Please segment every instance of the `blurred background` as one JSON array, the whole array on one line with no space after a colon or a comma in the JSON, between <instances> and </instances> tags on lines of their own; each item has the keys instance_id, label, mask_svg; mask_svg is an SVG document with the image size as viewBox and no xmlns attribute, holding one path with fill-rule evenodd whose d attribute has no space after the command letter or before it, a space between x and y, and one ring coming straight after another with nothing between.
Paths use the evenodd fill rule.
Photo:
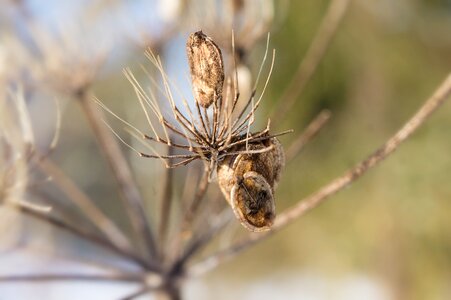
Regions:
<instances>
[{"instance_id":1,"label":"blurred background","mask_svg":"<svg viewBox=\"0 0 451 300\"><path fill-rule=\"evenodd\" d=\"M46 149L53 137L57 113L53 99L58 98L63 116L59 144L50 157L124 229L130 226L124 217L113 179L81 111L68 92L89 80L95 95L112 110L141 127L146 125L133 89L122 73L122 68L129 67L143 78L140 65L149 65L144 53L147 46L161 55L165 69L186 96L191 98L185 49L186 37L192 32L201 29L227 48L227 27L221 27L221 22L227 22L227 4L247 7L240 16L240 27L259 28L260 32L240 38L241 31L237 30L238 42L244 44L246 69L240 76L254 78L265 50L266 31L271 31L270 48L277 49L274 70L259 113L259 125L264 126L268 113L285 104L278 101L292 79L326 12L329 1L263 1L245 5L238 1L120 1L75 1L1 0L0 5L0 93L23 86L38 149ZM392 156L355 183L280 232L205 276L188 281L183 293L189 299L451 299L451 263L451 104L447 103ZM271 120L278 129L294 129L296 133L281 137L282 144L288 145L322 109L329 109L332 114L331 120L303 152L286 166L276 197L278 213L286 209L362 160L396 131L434 91L451 69L451 0L352 0L324 58L292 109L281 118ZM84 242L42 224L2 209L0 229L0 270L3 274L50 270L96 270L92 263L98 259L97 251ZM0 283L0 299L72 299L73 292L85 293L84 299L116 299L134 289L132 285L60 282L52 283ZM125 148L150 212L156 211L162 168L161 161L137 157ZM63 197L48 183L42 183L42 176L36 175L30 181L39 182L39 192L53 198ZM187 166L176 170L175 197L181 197ZM238 225L227 234L238 235L245 231ZM82 217L74 213L74 220L82 221ZM73 257L89 263L79 264ZM66 203L68 211L75 209Z\"/></svg>"}]
</instances>

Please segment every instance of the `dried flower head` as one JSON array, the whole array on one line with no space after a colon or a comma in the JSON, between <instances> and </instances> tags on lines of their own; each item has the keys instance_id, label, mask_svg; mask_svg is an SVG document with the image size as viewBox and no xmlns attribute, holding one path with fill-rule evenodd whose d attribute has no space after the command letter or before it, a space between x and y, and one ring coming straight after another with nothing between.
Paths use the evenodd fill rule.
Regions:
<instances>
[{"instance_id":1,"label":"dried flower head","mask_svg":"<svg viewBox=\"0 0 451 300\"><path fill-rule=\"evenodd\" d=\"M177 167L199 159L205 162L209 180L211 181L216 170L222 191L243 225L250 230L258 231L269 229L274 219L274 188L280 176L280 172L284 164L284 158L282 146L275 137L290 131L270 135L270 121L264 130L251 132L251 126L255 121L255 114L267 86L274 62L274 51L270 70L261 95L256 99L256 87L267 56L266 50L251 96L241 105L237 105L240 97L236 72L227 78L225 90L222 86L224 81L224 68L220 50L212 40L201 31L190 34L187 44L187 49L193 83L196 111L192 111L186 100L182 99L188 114L184 114L175 103L171 90L171 84L162 66L161 60L149 51L147 56L160 72L164 86L163 96L169 101L175 123L162 114L154 92L147 93L129 70L124 71L127 77L134 87L154 136L144 133L126 121L120 118L99 102L102 107L118 118L129 127L135 137L164 144L189 153L170 155L161 155L150 146L151 154L139 151L122 141L141 156L162 159L167 167ZM152 119L148 107L158 120L162 130L158 130ZM181 137L187 142L183 143L176 142L173 136ZM155 88L160 88L153 78L152 82ZM157 132L162 131L164 136Z\"/></svg>"}]
</instances>

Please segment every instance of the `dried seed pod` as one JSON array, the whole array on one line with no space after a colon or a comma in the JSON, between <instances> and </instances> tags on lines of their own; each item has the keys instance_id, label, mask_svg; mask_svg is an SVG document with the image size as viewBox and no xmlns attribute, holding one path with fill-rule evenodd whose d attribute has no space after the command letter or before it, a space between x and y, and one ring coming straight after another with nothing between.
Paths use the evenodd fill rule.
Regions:
<instances>
[{"instance_id":1,"label":"dried seed pod","mask_svg":"<svg viewBox=\"0 0 451 300\"><path fill-rule=\"evenodd\" d=\"M275 204L272 189L264 177L256 172L252 171L244 173L243 177L236 177L236 182L233 186L230 193L231 205L236 215L245 227L253 231L259 231L268 229L272 226L275 216Z\"/></svg>"},{"instance_id":2,"label":"dried seed pod","mask_svg":"<svg viewBox=\"0 0 451 300\"><path fill-rule=\"evenodd\" d=\"M201 31L190 34L186 46L186 47L195 100L203 107L207 108L215 101L222 96L222 92L224 80L224 69L221 51L211 38L206 35Z\"/></svg>"},{"instance_id":3,"label":"dried seed pod","mask_svg":"<svg viewBox=\"0 0 451 300\"><path fill-rule=\"evenodd\" d=\"M281 171L285 163L285 158L282 146L276 138L271 138L266 141L255 143L249 145L249 150L257 150L272 146L271 150L260 153L249 154L245 153L229 157L223 161L218 167L218 183L226 199L231 206L236 216L240 221L243 226L252 231L262 231L270 229L275 219L275 213L274 190L280 177Z\"/></svg>"}]
</instances>

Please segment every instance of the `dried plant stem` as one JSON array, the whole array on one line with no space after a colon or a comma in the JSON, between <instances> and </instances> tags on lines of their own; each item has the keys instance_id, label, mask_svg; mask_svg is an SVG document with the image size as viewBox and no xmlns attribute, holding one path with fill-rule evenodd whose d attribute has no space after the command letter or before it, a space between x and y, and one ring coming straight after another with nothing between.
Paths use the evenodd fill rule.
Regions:
<instances>
[{"instance_id":1,"label":"dried plant stem","mask_svg":"<svg viewBox=\"0 0 451 300\"><path fill-rule=\"evenodd\" d=\"M286 159L288 163L293 159L302 151L305 146L319 131L327 122L330 118L331 114L329 110L322 110L315 118L307 127L296 139L289 147L286 152Z\"/></svg>"},{"instance_id":2,"label":"dried plant stem","mask_svg":"<svg viewBox=\"0 0 451 300\"><path fill-rule=\"evenodd\" d=\"M451 94L451 72L445 80L437 89L434 93L414 115L399 130L378 149L372 154L360 163L314 193L298 202L297 204L283 213L277 218L271 231L256 235L252 235L236 243L229 248L218 252L208 257L192 267L189 271L190 275L198 275L215 267L221 263L236 256L242 251L276 232L315 207L362 176L396 150L400 145L403 142L423 124L427 119Z\"/></svg>"},{"instance_id":3,"label":"dried plant stem","mask_svg":"<svg viewBox=\"0 0 451 300\"><path fill-rule=\"evenodd\" d=\"M148 218L145 213L143 201L133 178L127 162L121 151L117 141L111 132L102 121L103 115L95 103L91 94L87 91L78 94L79 102L95 134L103 152L106 157L115 177L122 196L125 202L125 206L130 220L134 229L144 243L146 255L149 255L151 260L156 256L156 250L155 239L150 226Z\"/></svg>"},{"instance_id":4,"label":"dried plant stem","mask_svg":"<svg viewBox=\"0 0 451 300\"><path fill-rule=\"evenodd\" d=\"M283 103L283 105L278 105L276 110L271 115L271 120L281 120L289 112L310 79L315 72L318 66L322 60L328 48L342 21L349 6L350 0L331 0L327 11L322 20L314 39L306 53L304 58L301 62L296 73L282 95L282 96L278 103Z\"/></svg>"},{"instance_id":5,"label":"dried plant stem","mask_svg":"<svg viewBox=\"0 0 451 300\"><path fill-rule=\"evenodd\" d=\"M162 282L159 284L149 285L148 283L144 285L140 288L134 292L120 299L121 300L128 300L137 299L147 294L152 293L153 299L162 300L178 300L182 299L181 296L179 284L178 280L174 278L170 278L167 282Z\"/></svg>"},{"instance_id":6,"label":"dried plant stem","mask_svg":"<svg viewBox=\"0 0 451 300\"><path fill-rule=\"evenodd\" d=\"M193 234L193 222L197 212L202 200L206 193L209 183L208 179L209 175L208 169L206 166L197 184L197 188L191 203L189 203L184 211L183 219L180 223L177 236L174 240L172 244L172 253L168 256L170 256L170 260L174 260L178 261L182 251L183 243L187 236L191 237Z\"/></svg>"},{"instance_id":7,"label":"dried plant stem","mask_svg":"<svg viewBox=\"0 0 451 300\"><path fill-rule=\"evenodd\" d=\"M173 168L164 168L164 175L162 192L160 201L161 209L159 226L158 230L159 236L160 250L161 254L164 250L169 224L170 213L172 201L173 176ZM168 156L173 155L173 148L168 146ZM172 160L170 160L168 164L172 165Z\"/></svg>"},{"instance_id":8,"label":"dried plant stem","mask_svg":"<svg viewBox=\"0 0 451 300\"><path fill-rule=\"evenodd\" d=\"M44 213L50 213L52 209L52 206L47 206L39 205L21 199L17 200L9 201L5 203L6 205L20 208L24 208L32 210L37 212ZM1 198L1 194L0 196Z\"/></svg>"},{"instance_id":9,"label":"dried plant stem","mask_svg":"<svg viewBox=\"0 0 451 300\"><path fill-rule=\"evenodd\" d=\"M24 214L40 220L49 224L59 229L64 230L79 237L83 239L91 242L98 246L110 251L115 254L125 258L136 263L140 266L148 270L158 271L158 267L149 263L138 256L135 253L119 248L106 239L86 230L80 226L74 226L58 218L47 213L38 212L38 211L30 209L26 207L20 207L20 211Z\"/></svg>"},{"instance_id":10,"label":"dried plant stem","mask_svg":"<svg viewBox=\"0 0 451 300\"><path fill-rule=\"evenodd\" d=\"M159 290L156 294L156 299L161 300L181 300L182 298L180 288L177 286L169 286L167 287Z\"/></svg>"},{"instance_id":11,"label":"dried plant stem","mask_svg":"<svg viewBox=\"0 0 451 300\"><path fill-rule=\"evenodd\" d=\"M135 299L148 293L153 289L146 286L145 286L134 292L122 298L119 299L122 300L130 300Z\"/></svg>"},{"instance_id":12,"label":"dried plant stem","mask_svg":"<svg viewBox=\"0 0 451 300\"><path fill-rule=\"evenodd\" d=\"M137 299L142 296L151 293L154 298L154 299L161 300L176 300L181 299L180 291L178 288L174 288L169 286L154 287L150 286L144 286L135 292L125 297L121 298L121 300L128 300Z\"/></svg>"},{"instance_id":13,"label":"dried plant stem","mask_svg":"<svg viewBox=\"0 0 451 300\"><path fill-rule=\"evenodd\" d=\"M209 183L209 172L210 172L207 167L206 167L198 184L196 192L192 201L185 213L184 220L182 223L182 231L186 230L192 222L195 215L198 209L207 190Z\"/></svg>"},{"instance_id":14,"label":"dried plant stem","mask_svg":"<svg viewBox=\"0 0 451 300\"><path fill-rule=\"evenodd\" d=\"M185 178L181 200L182 201L180 206L182 211L186 211L188 208L190 204L190 200L192 200L193 196L195 193L195 189L197 182L201 176L201 172L203 172L203 169L199 168L196 165L195 167L189 168L188 169L186 173Z\"/></svg>"},{"instance_id":15,"label":"dried plant stem","mask_svg":"<svg viewBox=\"0 0 451 300\"><path fill-rule=\"evenodd\" d=\"M47 274L37 274L15 275L0 275L0 282L9 282L28 281L26 282L35 281L96 281L111 281L134 282L139 282L143 280L145 274L138 273L134 273L126 274L128 273L106 274L95 275L81 274Z\"/></svg>"},{"instance_id":16,"label":"dried plant stem","mask_svg":"<svg viewBox=\"0 0 451 300\"><path fill-rule=\"evenodd\" d=\"M131 252L132 248L129 241L118 227L99 209L95 205L91 199L56 165L48 159L39 160L38 163L39 167L48 175L52 178L52 180L60 189L64 193L72 200L72 202L80 208L86 217L117 247Z\"/></svg>"},{"instance_id":17,"label":"dried plant stem","mask_svg":"<svg viewBox=\"0 0 451 300\"><path fill-rule=\"evenodd\" d=\"M180 197L181 201L179 210L183 213L187 211L195 194L197 183L201 176L201 171L203 174L204 170L193 166L192 168L188 168L187 172L185 176L185 181L181 198ZM183 218L179 224L178 232L176 237L171 239L170 243L168 245L169 253L166 254L169 261L174 261L177 259L182 247L183 237L185 235L184 228L185 224Z\"/></svg>"},{"instance_id":18,"label":"dried plant stem","mask_svg":"<svg viewBox=\"0 0 451 300\"><path fill-rule=\"evenodd\" d=\"M202 233L192 238L188 244L185 248L183 254L180 255L172 266L171 269L170 274L183 275L186 264L192 256L196 254L205 246L220 232L224 229L231 219L231 215L229 210L225 211L215 219L213 224Z\"/></svg>"}]
</instances>

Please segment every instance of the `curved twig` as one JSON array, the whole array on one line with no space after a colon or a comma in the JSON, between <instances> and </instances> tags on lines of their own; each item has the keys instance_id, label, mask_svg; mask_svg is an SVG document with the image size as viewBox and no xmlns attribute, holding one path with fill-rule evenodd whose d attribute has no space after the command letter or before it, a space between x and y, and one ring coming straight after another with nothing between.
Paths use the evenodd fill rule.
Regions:
<instances>
[{"instance_id":1,"label":"curved twig","mask_svg":"<svg viewBox=\"0 0 451 300\"><path fill-rule=\"evenodd\" d=\"M19 207L20 211L24 214L35 218L54 226L59 229L64 230L73 234L81 238L112 252L113 253L130 260L133 261L145 269L150 270L156 272L159 270L157 266L149 263L145 260L138 256L134 253L125 249L117 247L117 246L109 241L98 235L90 232L86 230L80 226L74 226L54 216L47 213L43 213L26 207Z\"/></svg>"},{"instance_id":2,"label":"curved twig","mask_svg":"<svg viewBox=\"0 0 451 300\"><path fill-rule=\"evenodd\" d=\"M172 168L165 168L163 177L162 189L159 202L160 208L160 217L158 227L158 240L160 244L159 251L160 255L164 252L164 248L166 241L168 230L168 226L170 219L170 215L172 204L172 192L174 180L173 173L174 173ZM173 155L173 148L167 146L167 155L169 156ZM170 159L169 164L171 165L174 163Z\"/></svg>"},{"instance_id":3,"label":"curved twig","mask_svg":"<svg viewBox=\"0 0 451 300\"><path fill-rule=\"evenodd\" d=\"M109 217L106 216L83 191L55 164L50 159L45 159L37 163L43 172L52 177L53 181L59 187L61 191L67 195L76 206L78 206L88 219L114 244L119 248L131 251L132 249L129 241L124 234Z\"/></svg>"},{"instance_id":4,"label":"curved twig","mask_svg":"<svg viewBox=\"0 0 451 300\"><path fill-rule=\"evenodd\" d=\"M433 94L413 116L389 139L378 149L364 160L314 193L300 201L295 205L283 213L277 218L271 231L266 232L258 235L251 235L244 239L236 243L229 248L218 252L208 257L190 268L189 275L199 275L236 256L244 250L278 231L323 202L331 196L335 194L359 178L372 168L378 164L391 154L413 133L424 123L427 119L451 94L451 72L444 81L436 90Z\"/></svg>"},{"instance_id":5,"label":"curved twig","mask_svg":"<svg viewBox=\"0 0 451 300\"><path fill-rule=\"evenodd\" d=\"M96 275L84 274L73 274L65 273L63 274L44 273L40 274L13 275L0 275L0 282L13 282L28 281L26 282L35 281L115 281L136 282L140 282L144 279L144 274L127 273L107 274Z\"/></svg>"},{"instance_id":6,"label":"curved twig","mask_svg":"<svg viewBox=\"0 0 451 300\"><path fill-rule=\"evenodd\" d=\"M314 137L327 122L330 118L331 114L329 110L323 110L316 116L314 120L310 122L310 123L307 127L296 139L288 148L286 151L286 161L288 162L295 158L304 148L307 143Z\"/></svg>"},{"instance_id":7,"label":"curved twig","mask_svg":"<svg viewBox=\"0 0 451 300\"><path fill-rule=\"evenodd\" d=\"M270 118L273 120L281 120L292 107L321 62L326 52L342 21L349 6L350 0L331 0L328 9L310 46L304 58L301 62L296 73L287 87L278 103L283 103L283 105L278 105L276 110L272 113Z\"/></svg>"},{"instance_id":8,"label":"curved twig","mask_svg":"<svg viewBox=\"0 0 451 300\"><path fill-rule=\"evenodd\" d=\"M92 96L87 90L77 95L80 104L87 118L89 123L92 128L112 170L125 203L125 207L132 225L134 229L146 246L145 253L149 256L152 261L156 253L155 238L151 229L149 221L144 208L143 201L133 178L127 162L119 147L118 143L113 135L106 126L102 123L102 113L98 109L94 101L92 101Z\"/></svg>"}]
</instances>

